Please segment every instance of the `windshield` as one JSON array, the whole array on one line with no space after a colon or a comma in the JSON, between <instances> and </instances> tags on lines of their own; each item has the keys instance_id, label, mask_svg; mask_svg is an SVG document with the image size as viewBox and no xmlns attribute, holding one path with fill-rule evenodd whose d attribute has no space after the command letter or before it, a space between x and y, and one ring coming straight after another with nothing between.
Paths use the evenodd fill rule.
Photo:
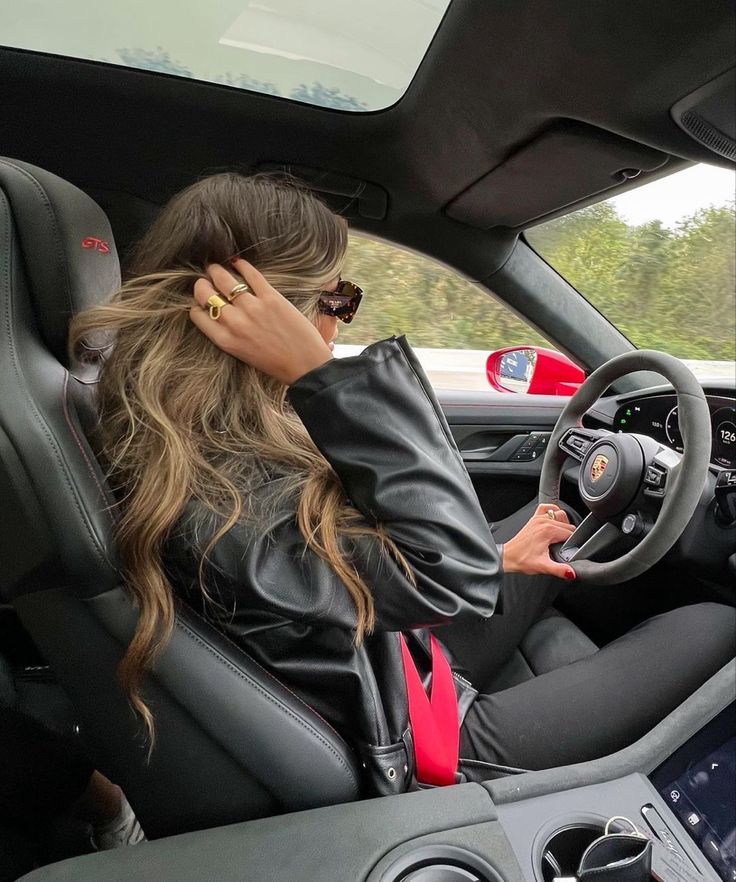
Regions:
<instances>
[{"instance_id":1,"label":"windshield","mask_svg":"<svg viewBox=\"0 0 736 882\"><path fill-rule=\"evenodd\" d=\"M526 231L528 243L638 347L665 351L683 359L696 362L698 376L733 377L736 352L736 216L734 208L735 173L701 164Z\"/></svg>"},{"instance_id":2,"label":"windshield","mask_svg":"<svg viewBox=\"0 0 736 882\"><path fill-rule=\"evenodd\" d=\"M1 43L10 46L134 67L256 91L341 110L366 111L386 108L402 98L439 26L450 0L295 0L216 0L207 4L175 0L128 0L124 3L100 0L92 4L83 0L0 0Z\"/></svg>"}]
</instances>

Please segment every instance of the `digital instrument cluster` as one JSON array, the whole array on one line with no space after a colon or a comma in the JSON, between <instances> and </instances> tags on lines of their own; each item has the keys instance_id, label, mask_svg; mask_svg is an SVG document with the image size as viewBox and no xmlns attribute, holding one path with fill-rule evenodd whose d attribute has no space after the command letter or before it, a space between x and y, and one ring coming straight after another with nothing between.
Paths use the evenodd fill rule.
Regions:
<instances>
[{"instance_id":1,"label":"digital instrument cluster","mask_svg":"<svg viewBox=\"0 0 736 882\"><path fill-rule=\"evenodd\" d=\"M658 395L627 402L617 410L614 421L614 430L618 432L628 432L645 434L679 452L683 452L683 439L679 428L677 400L675 395ZM728 468L736 468L736 399L718 396L708 395L707 400L710 412L712 435L711 461L713 465Z\"/></svg>"}]
</instances>

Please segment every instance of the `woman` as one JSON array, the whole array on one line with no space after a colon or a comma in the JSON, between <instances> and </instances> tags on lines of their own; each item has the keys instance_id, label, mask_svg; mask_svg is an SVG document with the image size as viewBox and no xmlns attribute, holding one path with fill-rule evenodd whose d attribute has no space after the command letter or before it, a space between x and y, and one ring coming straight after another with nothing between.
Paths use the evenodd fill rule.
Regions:
<instances>
[{"instance_id":1,"label":"woman","mask_svg":"<svg viewBox=\"0 0 736 882\"><path fill-rule=\"evenodd\" d=\"M407 632L420 668L429 657L426 629L449 623L475 630L496 611L503 586L505 641L519 643L531 611L540 612L573 569L550 560L549 545L564 540L573 528L560 508L546 506L500 549L496 547L452 437L418 363L403 338L378 342L355 358L331 359L339 320L352 321L360 301L360 289L339 279L347 246L347 225L310 193L283 181L222 173L190 186L167 205L139 246L129 280L111 302L77 317L72 332L73 346L95 331L113 332L116 340L100 381L100 441L122 504L119 538L128 583L140 608L139 626L121 667L122 681L153 735L154 721L140 694L142 676L171 631L175 595L195 606L323 715L363 754L373 791L401 790L408 780L383 780L384 757L403 752L409 723L400 632ZM711 604L661 617L571 668L572 688L555 689L552 701L522 687L484 696L460 677L455 677L464 757L508 766L539 768L599 755L642 734L732 656L733 616ZM656 695L642 695L625 714L601 706L600 674L615 660L617 674L626 677L649 653L658 672ZM671 647L674 632L694 627L710 628L710 646L696 659ZM466 654L482 653L489 628L480 627L481 635L463 646ZM590 692L587 729L580 723L580 701ZM577 734L569 736L571 713Z\"/></svg>"}]
</instances>

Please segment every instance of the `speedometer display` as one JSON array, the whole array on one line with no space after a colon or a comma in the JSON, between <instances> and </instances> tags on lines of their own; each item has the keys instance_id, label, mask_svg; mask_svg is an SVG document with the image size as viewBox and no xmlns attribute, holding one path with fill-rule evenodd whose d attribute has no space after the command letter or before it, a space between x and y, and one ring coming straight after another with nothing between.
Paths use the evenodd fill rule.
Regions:
<instances>
[{"instance_id":1,"label":"speedometer display","mask_svg":"<svg viewBox=\"0 0 736 882\"><path fill-rule=\"evenodd\" d=\"M736 462L736 407L725 407L718 410L712 415L713 431L713 459L717 464L732 468Z\"/></svg>"},{"instance_id":2,"label":"speedometer display","mask_svg":"<svg viewBox=\"0 0 736 882\"><path fill-rule=\"evenodd\" d=\"M668 414L665 425L665 431L667 439L672 447L682 453L684 449L682 436L679 429L678 412L678 408L674 406Z\"/></svg>"},{"instance_id":3,"label":"speedometer display","mask_svg":"<svg viewBox=\"0 0 736 882\"><path fill-rule=\"evenodd\" d=\"M619 408L616 414L614 424L615 429L620 432L645 434L681 453L685 448L679 425L677 399L674 394L648 396L647 398L628 401ZM728 468L736 468L736 400L722 396L707 395L711 421L712 443L711 461L713 465Z\"/></svg>"}]
</instances>

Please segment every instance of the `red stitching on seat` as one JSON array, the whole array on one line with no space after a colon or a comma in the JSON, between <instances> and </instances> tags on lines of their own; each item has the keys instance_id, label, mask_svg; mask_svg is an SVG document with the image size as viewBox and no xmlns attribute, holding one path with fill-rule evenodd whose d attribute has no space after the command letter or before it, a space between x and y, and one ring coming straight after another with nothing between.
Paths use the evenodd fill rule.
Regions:
<instances>
[{"instance_id":1,"label":"red stitching on seat","mask_svg":"<svg viewBox=\"0 0 736 882\"><path fill-rule=\"evenodd\" d=\"M353 782L356 792L360 792L360 782L356 777L346 757L341 755L338 751L309 721L300 717L278 698L267 690L265 686L258 683L251 675L225 656L202 635L196 632L185 622L178 618L176 624L179 629L187 632L189 636L220 660L220 662L242 679L248 681L251 687L263 695L283 712L295 720L328 748L346 770ZM354 752L334 729L312 708L261 666L241 649L240 652L268 676L281 686L304 707L311 712L327 726L347 749L350 757L355 757Z\"/></svg>"},{"instance_id":2,"label":"red stitching on seat","mask_svg":"<svg viewBox=\"0 0 736 882\"><path fill-rule=\"evenodd\" d=\"M69 373L66 371L62 391L62 404L65 420L84 459L90 474L105 504L104 509L109 515L112 523L116 523L117 518L109 504L109 499L98 479L97 475L71 418L68 407L68 387Z\"/></svg>"},{"instance_id":3,"label":"red stitching on seat","mask_svg":"<svg viewBox=\"0 0 736 882\"><path fill-rule=\"evenodd\" d=\"M210 627L232 647L244 656L270 678L285 690L304 707L312 713L329 728L340 741L353 753L353 750L341 734L316 710L272 673L265 668L247 652L244 648L240 646L228 635L215 626L216 625L201 615L187 603L181 601L187 611L206 625Z\"/></svg>"}]
</instances>

